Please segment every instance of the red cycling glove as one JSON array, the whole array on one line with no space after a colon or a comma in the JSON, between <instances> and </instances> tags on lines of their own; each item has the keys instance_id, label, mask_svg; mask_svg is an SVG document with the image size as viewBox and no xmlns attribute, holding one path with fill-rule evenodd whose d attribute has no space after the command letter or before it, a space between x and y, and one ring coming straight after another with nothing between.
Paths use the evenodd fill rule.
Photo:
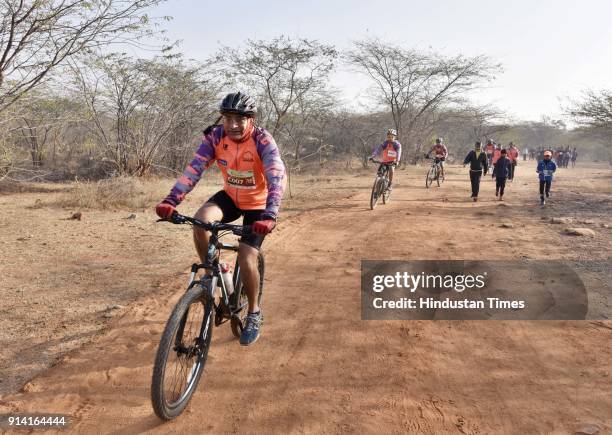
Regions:
<instances>
[{"instance_id":1,"label":"red cycling glove","mask_svg":"<svg viewBox=\"0 0 612 435\"><path fill-rule=\"evenodd\" d=\"M269 219L270 220L263 220L257 221L253 223L252 228L253 233L260 235L265 235L269 233L275 228L276 224L277 223L273 220Z\"/></svg>"},{"instance_id":2,"label":"red cycling glove","mask_svg":"<svg viewBox=\"0 0 612 435\"><path fill-rule=\"evenodd\" d=\"M176 210L174 206L173 205L166 202L162 202L158 204L157 205L155 209L155 210L158 216L163 219L170 219Z\"/></svg>"}]
</instances>

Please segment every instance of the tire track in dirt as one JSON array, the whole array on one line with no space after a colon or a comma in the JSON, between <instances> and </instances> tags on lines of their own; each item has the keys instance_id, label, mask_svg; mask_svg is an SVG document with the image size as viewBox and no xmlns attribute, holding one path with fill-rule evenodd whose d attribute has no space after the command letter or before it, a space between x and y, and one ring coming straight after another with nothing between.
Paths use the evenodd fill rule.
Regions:
<instances>
[{"instance_id":1,"label":"tire track in dirt","mask_svg":"<svg viewBox=\"0 0 612 435\"><path fill-rule=\"evenodd\" d=\"M66 412L79 418L72 429L85 433L102 431L112 433L156 432L285 433L299 432L430 433L495 433L568 432L585 419L610 429L610 399L603 395L610 390L610 332L602 328L595 329L586 322L530 322L360 321L360 259L407 259L517 258L521 253L536 258L551 254L540 247L549 236L541 234L540 216L525 214L526 205L517 193L526 194L526 188L514 185L507 207L488 200L474 204L465 200L466 180L452 171L441 189L425 190L417 187L418 175L401 177L389 204L368 210L369 190L361 189L341 203L311 209L283 223L277 235L266 244L267 274L263 305L265 320L262 339L252 348L239 347L227 327L215 329L209 359L198 390L185 414L173 422L163 424L151 413L149 385L156 346L167 317L184 286L183 277L170 279L166 285L176 293L154 294L131 307L113 323L110 331L33 381L31 391L7 397L0 410L9 405L23 412ZM532 242L520 250L493 242L486 252L471 233L482 227L483 214L487 220L505 216L522 216L521 238ZM494 227L495 237L507 238L505 230ZM491 194L491 185L483 181L483 196ZM569 247L559 246L556 254L569 255ZM585 364L585 354L588 359L588 373L581 373Z\"/></svg>"}]
</instances>

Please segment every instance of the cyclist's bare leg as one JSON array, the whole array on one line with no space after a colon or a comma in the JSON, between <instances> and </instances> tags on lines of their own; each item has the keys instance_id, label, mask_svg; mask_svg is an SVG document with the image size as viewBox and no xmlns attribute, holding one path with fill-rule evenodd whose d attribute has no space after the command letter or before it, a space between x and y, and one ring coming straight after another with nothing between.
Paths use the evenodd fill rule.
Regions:
<instances>
[{"instance_id":1,"label":"cyclist's bare leg","mask_svg":"<svg viewBox=\"0 0 612 435\"><path fill-rule=\"evenodd\" d=\"M238 260L241 272L241 279L248 298L249 312L251 313L259 311L258 299L260 275L258 269L258 250L255 248L245 243L240 243L239 246Z\"/></svg>"},{"instance_id":2,"label":"cyclist's bare leg","mask_svg":"<svg viewBox=\"0 0 612 435\"><path fill-rule=\"evenodd\" d=\"M205 222L219 221L223 218L223 214L220 208L215 203L206 203L195 213L195 218ZM208 244L210 235L210 232L194 226L194 241L197 252L202 262L206 260Z\"/></svg>"},{"instance_id":3,"label":"cyclist's bare leg","mask_svg":"<svg viewBox=\"0 0 612 435\"><path fill-rule=\"evenodd\" d=\"M389 169L389 185L390 187L393 181L394 171L395 168L392 166L390 166Z\"/></svg>"}]
</instances>

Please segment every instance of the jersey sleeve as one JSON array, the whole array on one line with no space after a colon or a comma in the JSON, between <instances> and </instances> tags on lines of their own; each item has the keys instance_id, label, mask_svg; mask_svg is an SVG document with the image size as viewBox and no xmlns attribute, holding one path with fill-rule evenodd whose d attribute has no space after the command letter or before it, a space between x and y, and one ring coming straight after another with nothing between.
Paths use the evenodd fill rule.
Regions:
<instances>
[{"instance_id":1,"label":"jersey sleeve","mask_svg":"<svg viewBox=\"0 0 612 435\"><path fill-rule=\"evenodd\" d=\"M195 186L199 181L204 171L214 163L215 159L215 153L214 146L219 140L222 134L222 127L217 127L204 136L201 144L197 150L192 160L187 166L183 173L179 178L164 201L177 206L183 201L185 197Z\"/></svg>"},{"instance_id":2,"label":"jersey sleeve","mask_svg":"<svg viewBox=\"0 0 612 435\"><path fill-rule=\"evenodd\" d=\"M258 134L256 141L258 154L261 160L266 181L268 193L266 201L266 206L264 216L276 220L277 218L282 198L286 185L286 168L280 156L280 152L274 138L265 130Z\"/></svg>"},{"instance_id":3,"label":"jersey sleeve","mask_svg":"<svg viewBox=\"0 0 612 435\"><path fill-rule=\"evenodd\" d=\"M383 142L374 149L370 157L374 158L375 157L381 154L383 151L385 143Z\"/></svg>"}]
</instances>

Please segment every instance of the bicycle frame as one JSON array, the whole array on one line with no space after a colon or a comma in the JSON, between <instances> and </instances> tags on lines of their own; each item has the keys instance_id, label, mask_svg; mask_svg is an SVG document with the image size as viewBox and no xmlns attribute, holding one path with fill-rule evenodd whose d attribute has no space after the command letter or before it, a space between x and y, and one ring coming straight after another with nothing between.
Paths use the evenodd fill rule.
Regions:
<instances>
[{"instance_id":1,"label":"bicycle frame","mask_svg":"<svg viewBox=\"0 0 612 435\"><path fill-rule=\"evenodd\" d=\"M250 231L250 227L218 223L205 223L193 218L176 214L170 219L174 223L189 223L207 230L211 232L207 250L207 256L204 263L192 263L188 289L199 283L204 288L208 287L209 293L206 297L213 301L217 285L221 288L221 293L220 304L227 309L231 318L241 311L243 307L239 306L231 308L228 291L222 277L221 265L219 261L220 255L220 251L227 250L238 252L239 246L222 242L219 239L219 231L230 231L237 235ZM236 289L240 282L240 267L236 259L234 278L234 286ZM196 280L197 272L202 269L206 271L202 279Z\"/></svg>"}]
</instances>

